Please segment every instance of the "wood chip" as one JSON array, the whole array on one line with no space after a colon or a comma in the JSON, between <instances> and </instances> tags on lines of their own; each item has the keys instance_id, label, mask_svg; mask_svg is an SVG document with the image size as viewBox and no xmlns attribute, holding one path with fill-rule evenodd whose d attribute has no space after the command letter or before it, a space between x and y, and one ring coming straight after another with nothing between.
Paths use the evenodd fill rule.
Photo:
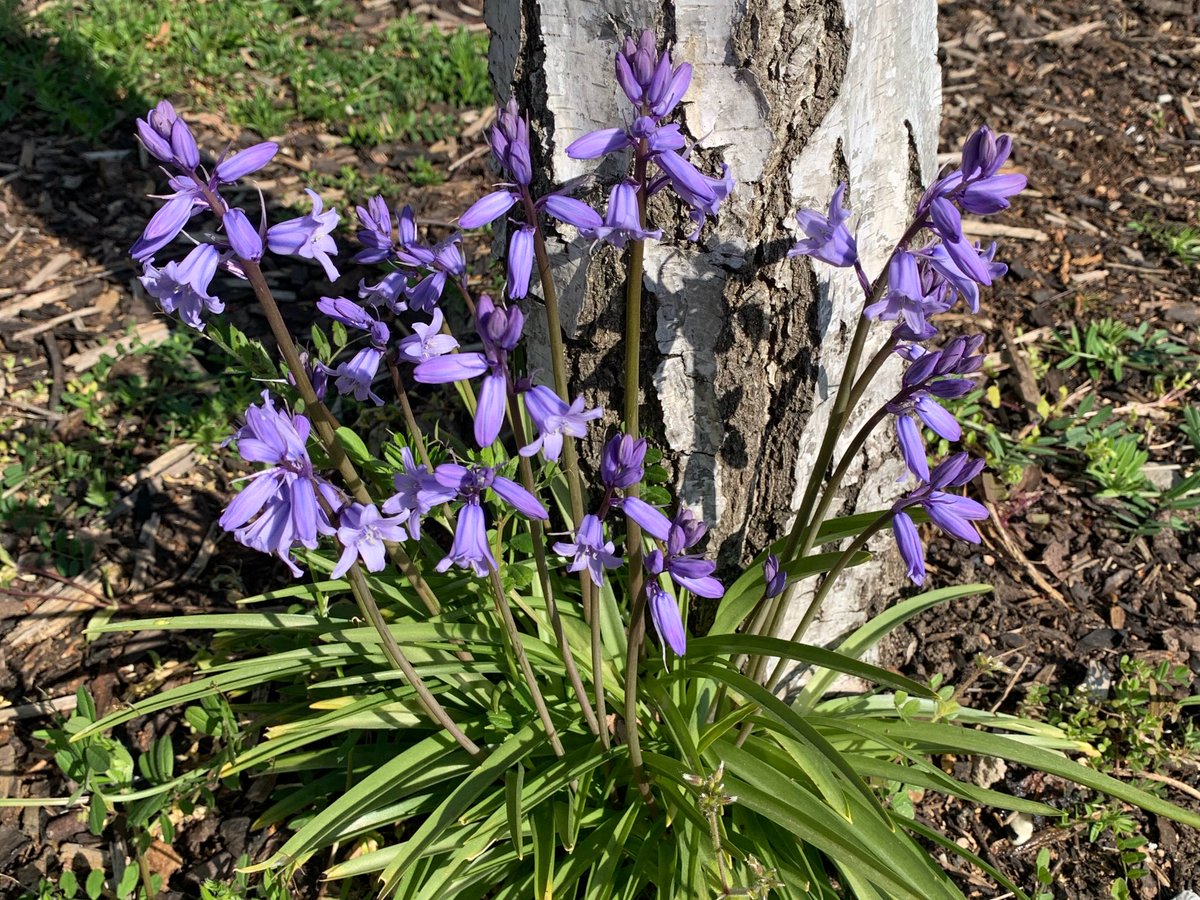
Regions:
<instances>
[{"instance_id":1,"label":"wood chip","mask_svg":"<svg viewBox=\"0 0 1200 900\"><path fill-rule=\"evenodd\" d=\"M52 715L73 711L77 705L77 694L72 694L47 700L18 705L0 709L0 723Z\"/></svg>"},{"instance_id":2,"label":"wood chip","mask_svg":"<svg viewBox=\"0 0 1200 900\"><path fill-rule=\"evenodd\" d=\"M64 359L64 364L76 373L85 371L95 366L104 355L119 356L125 352L125 348L133 343L135 339L140 340L142 344L150 344L162 342L168 338L170 334L168 323L160 318L136 325L134 337L122 337L115 341L110 341L92 349L70 355Z\"/></svg>"},{"instance_id":3,"label":"wood chip","mask_svg":"<svg viewBox=\"0 0 1200 900\"><path fill-rule=\"evenodd\" d=\"M1077 43L1088 34L1106 27L1106 22L1098 20L1072 26L1047 33L1039 37L1020 39L1016 43L1026 44L1035 43L1055 43L1065 46L1071 46Z\"/></svg>"},{"instance_id":4,"label":"wood chip","mask_svg":"<svg viewBox=\"0 0 1200 900\"><path fill-rule=\"evenodd\" d=\"M34 310L46 305L66 300L75 294L75 287L70 284L63 284L41 291L36 292L21 299L5 303L0 306L0 316L6 318L15 317L25 312Z\"/></svg>"},{"instance_id":5,"label":"wood chip","mask_svg":"<svg viewBox=\"0 0 1200 900\"><path fill-rule=\"evenodd\" d=\"M82 309L70 311L39 323L14 334L13 339L18 342L28 340L44 332L49 331L59 325L77 318L81 318L98 314L102 311L96 305Z\"/></svg>"},{"instance_id":6,"label":"wood chip","mask_svg":"<svg viewBox=\"0 0 1200 900\"><path fill-rule=\"evenodd\" d=\"M25 283L23 291L35 291L47 282L75 258L69 253L63 252L55 255L31 278Z\"/></svg>"},{"instance_id":7,"label":"wood chip","mask_svg":"<svg viewBox=\"0 0 1200 900\"><path fill-rule=\"evenodd\" d=\"M964 232L973 236L982 237L1000 237L1041 242L1050 240L1049 235L1039 229L1026 227L1004 225L997 223L973 220L963 220L962 227Z\"/></svg>"},{"instance_id":8,"label":"wood chip","mask_svg":"<svg viewBox=\"0 0 1200 900\"><path fill-rule=\"evenodd\" d=\"M42 602L34 613L27 617L4 638L3 645L11 651L14 657L22 656L24 648L52 640L69 626L79 614L96 610L96 597L103 589L103 583L98 574L85 574L76 578L74 583L56 585L50 592L55 596Z\"/></svg>"}]
</instances>

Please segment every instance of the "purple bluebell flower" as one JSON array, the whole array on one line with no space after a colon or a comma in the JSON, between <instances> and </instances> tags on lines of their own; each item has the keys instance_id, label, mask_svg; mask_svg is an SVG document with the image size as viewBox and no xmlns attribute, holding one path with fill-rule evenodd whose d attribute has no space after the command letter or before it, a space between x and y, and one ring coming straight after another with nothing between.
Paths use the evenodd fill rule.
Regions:
<instances>
[{"instance_id":1,"label":"purple bluebell flower","mask_svg":"<svg viewBox=\"0 0 1200 900\"><path fill-rule=\"evenodd\" d=\"M227 184L233 183L259 170L268 164L278 151L278 144L270 141L258 143L238 152L232 156L223 158L216 166L214 172L217 181Z\"/></svg>"},{"instance_id":2,"label":"purple bluebell flower","mask_svg":"<svg viewBox=\"0 0 1200 900\"><path fill-rule=\"evenodd\" d=\"M586 435L587 423L603 415L603 409L599 407L584 411L584 397L578 397L569 406L549 387L539 385L532 388L525 395L526 407L538 433L537 437L529 444L519 450L520 456L533 456L540 450L548 461L557 461L561 453L564 436L581 438Z\"/></svg>"},{"instance_id":3,"label":"purple bluebell flower","mask_svg":"<svg viewBox=\"0 0 1200 900\"><path fill-rule=\"evenodd\" d=\"M516 203L520 202L521 196L519 192L511 189L505 189L492 192L479 199L465 212L459 218L460 227L468 230L479 228L492 222L507 213Z\"/></svg>"},{"instance_id":4,"label":"purple bluebell flower","mask_svg":"<svg viewBox=\"0 0 1200 900\"><path fill-rule=\"evenodd\" d=\"M664 665L665 663L665 648L669 647L677 657L682 657L686 652L686 633L680 613L677 601L661 588L656 580L648 580L645 587L648 611L664 648Z\"/></svg>"},{"instance_id":5,"label":"purple bluebell flower","mask_svg":"<svg viewBox=\"0 0 1200 900\"><path fill-rule=\"evenodd\" d=\"M341 216L333 209L324 212L322 200L316 192L306 189L314 205L310 214L274 225L267 232L268 247L272 252L284 255L294 255L318 261L323 267L328 280L334 281L339 277L339 273L331 258L339 253L332 234Z\"/></svg>"},{"instance_id":6,"label":"purple bluebell flower","mask_svg":"<svg viewBox=\"0 0 1200 900\"><path fill-rule=\"evenodd\" d=\"M506 291L510 299L519 300L527 296L534 258L534 237L535 231L532 226L525 225L515 228L509 242L507 257L507 274Z\"/></svg>"},{"instance_id":7,"label":"purple bluebell flower","mask_svg":"<svg viewBox=\"0 0 1200 900\"><path fill-rule=\"evenodd\" d=\"M361 227L356 234L357 239L363 247L353 258L357 263L376 263L389 259L397 251L393 238L391 214L384 199L379 195L369 198L366 207L357 206L355 211Z\"/></svg>"},{"instance_id":8,"label":"purple bluebell flower","mask_svg":"<svg viewBox=\"0 0 1200 900\"><path fill-rule=\"evenodd\" d=\"M326 395L328 378L327 368L318 360L311 357L307 351L301 350L299 354L300 361L318 399L323 401ZM287 382L295 388L297 380L289 370L286 374Z\"/></svg>"},{"instance_id":9,"label":"purple bluebell flower","mask_svg":"<svg viewBox=\"0 0 1200 900\"><path fill-rule=\"evenodd\" d=\"M889 321L899 320L913 332L926 338L932 334L926 318L946 310L950 304L942 298L940 288L930 292L930 287L924 283L914 255L905 251L901 251L894 254L889 264L887 292L882 299L865 307L864 313L868 318Z\"/></svg>"},{"instance_id":10,"label":"purple bluebell flower","mask_svg":"<svg viewBox=\"0 0 1200 900\"><path fill-rule=\"evenodd\" d=\"M371 331L379 323L375 318L357 303L347 298L322 296L317 302L317 309L331 318L347 326L360 330Z\"/></svg>"},{"instance_id":11,"label":"purple bluebell flower","mask_svg":"<svg viewBox=\"0 0 1200 900\"><path fill-rule=\"evenodd\" d=\"M488 295L482 295L477 303L476 314L477 328L484 345L484 351L453 354L428 359L415 366L413 378L420 383L443 384L483 376L479 392L474 425L475 438L481 449L490 446L498 436L504 420L508 383L507 356L519 343L525 316L515 307L507 309L496 306Z\"/></svg>"},{"instance_id":12,"label":"purple bluebell flower","mask_svg":"<svg viewBox=\"0 0 1200 900\"><path fill-rule=\"evenodd\" d=\"M496 124L488 130L487 139L493 155L500 166L511 175L519 186L528 187L532 181L532 171L529 128L527 120L520 115L518 106L515 98L510 98L506 105L498 110Z\"/></svg>"},{"instance_id":13,"label":"purple bluebell flower","mask_svg":"<svg viewBox=\"0 0 1200 900\"><path fill-rule=\"evenodd\" d=\"M384 518L373 504L351 503L340 511L337 537L344 550L331 574L332 578L341 578L349 569L356 559L360 559L369 572L382 572L386 562L384 541L402 542L407 540L408 536L398 517Z\"/></svg>"},{"instance_id":14,"label":"purple bluebell flower","mask_svg":"<svg viewBox=\"0 0 1200 900\"><path fill-rule=\"evenodd\" d=\"M242 459L271 466L249 477L248 484L231 502L218 521L221 527L234 533L235 539L247 546L278 556L298 578L303 573L290 556L296 543L313 550L317 546L318 534L333 534L334 530L318 499L318 492L335 511L343 503L333 486L315 474L306 446L311 426L306 416L276 410L269 392L263 391L263 404L246 409L246 423L234 436Z\"/></svg>"},{"instance_id":15,"label":"purple bluebell flower","mask_svg":"<svg viewBox=\"0 0 1200 900\"><path fill-rule=\"evenodd\" d=\"M980 292L979 287L981 283L969 272L960 267L956 259L943 244L938 243L917 252L928 261L928 266L944 279L946 283L962 297L966 305L976 314L979 310ZM993 261L997 245L993 242L987 250L982 250L977 243L973 252L987 270L989 283L1003 276L1007 271L1007 265Z\"/></svg>"},{"instance_id":16,"label":"purple bluebell flower","mask_svg":"<svg viewBox=\"0 0 1200 900\"><path fill-rule=\"evenodd\" d=\"M657 508L636 497L626 497L618 504L626 516L640 526L642 530L659 541L666 541L671 530L671 520Z\"/></svg>"},{"instance_id":17,"label":"purple bluebell flower","mask_svg":"<svg viewBox=\"0 0 1200 900\"><path fill-rule=\"evenodd\" d=\"M632 104L661 118L671 113L689 87L693 68L686 62L674 68L668 51L658 52L655 33L647 29L640 34L637 41L627 37L615 58L616 79Z\"/></svg>"},{"instance_id":18,"label":"purple bluebell flower","mask_svg":"<svg viewBox=\"0 0 1200 900\"><path fill-rule=\"evenodd\" d=\"M918 419L945 440L958 440L961 436L961 426L938 402L936 398L949 399L962 396L972 388L972 382L963 376L976 372L982 365L982 357L978 352L984 336L978 335L973 337L956 336L942 350L925 352L917 356L904 374L900 391L885 406L888 412L897 416L897 431L902 454L909 469L924 481L930 476Z\"/></svg>"},{"instance_id":19,"label":"purple bluebell flower","mask_svg":"<svg viewBox=\"0 0 1200 900\"><path fill-rule=\"evenodd\" d=\"M671 521L666 540L666 554L657 549L646 556L646 568L655 576L665 570L676 584L700 596L716 600L724 595L724 587L712 574L716 567L715 562L688 555L684 552L699 542L707 531L707 526L687 508L681 508Z\"/></svg>"},{"instance_id":20,"label":"purple bluebell flower","mask_svg":"<svg viewBox=\"0 0 1200 900\"><path fill-rule=\"evenodd\" d=\"M481 502L488 489L507 504L528 518L542 520L549 518L546 510L534 496L511 480L496 474L494 469L482 466L466 467L452 462L437 466L434 476L439 484L454 491L464 502L458 513L454 540L450 553L437 564L437 571L444 572L452 565L470 569L480 576L484 576L497 565L486 540L486 528Z\"/></svg>"},{"instance_id":21,"label":"purple bluebell flower","mask_svg":"<svg viewBox=\"0 0 1200 900\"><path fill-rule=\"evenodd\" d=\"M548 514L544 506L528 491L508 478L498 475L494 468L476 465L467 467L454 463L444 463L436 468L434 474L440 485L455 489L462 500L478 502L487 489L529 519L548 520Z\"/></svg>"},{"instance_id":22,"label":"purple bluebell flower","mask_svg":"<svg viewBox=\"0 0 1200 900\"><path fill-rule=\"evenodd\" d=\"M581 229L581 234L588 239L605 241L619 248L624 248L629 240L661 239L662 234L661 230L647 230L641 224L637 185L631 181L621 181L610 190L608 207L602 225L592 229Z\"/></svg>"},{"instance_id":23,"label":"purple bluebell flower","mask_svg":"<svg viewBox=\"0 0 1200 900\"><path fill-rule=\"evenodd\" d=\"M173 106L167 100L162 100L148 112L145 119L136 119L138 136L148 153L160 161L168 163L173 162L173 154L170 143L172 125L178 116Z\"/></svg>"},{"instance_id":24,"label":"purple bluebell flower","mask_svg":"<svg viewBox=\"0 0 1200 900\"><path fill-rule=\"evenodd\" d=\"M261 260L263 253L263 239L257 228L252 225L243 210L239 208L233 208L224 213L222 220L231 248L236 256L241 260L254 261Z\"/></svg>"},{"instance_id":25,"label":"purple bluebell flower","mask_svg":"<svg viewBox=\"0 0 1200 900\"><path fill-rule=\"evenodd\" d=\"M613 127L590 132L577 139L568 146L566 152L570 158L582 160L598 158L607 154L627 148L636 144L626 129Z\"/></svg>"},{"instance_id":26,"label":"purple bluebell flower","mask_svg":"<svg viewBox=\"0 0 1200 900\"><path fill-rule=\"evenodd\" d=\"M764 599L771 599L782 594L787 584L787 574L781 565L778 556L771 554L764 560L763 569L765 586L764 591Z\"/></svg>"},{"instance_id":27,"label":"purple bluebell flower","mask_svg":"<svg viewBox=\"0 0 1200 900\"><path fill-rule=\"evenodd\" d=\"M419 540L421 519L436 506L453 500L458 494L457 487L445 487L423 464L417 465L410 449L405 447L401 450L403 470L394 475L393 481L396 493L385 501L382 508L385 514L407 517L407 529L414 540Z\"/></svg>"},{"instance_id":28,"label":"purple bluebell flower","mask_svg":"<svg viewBox=\"0 0 1200 900\"><path fill-rule=\"evenodd\" d=\"M924 553L914 524L904 509L918 505L924 508L933 523L951 536L969 543L980 543L981 539L974 522L987 519L989 514L983 505L969 498L947 492L947 488L961 487L977 476L983 467L983 460L971 459L967 453L961 452L947 458L937 465L919 487L897 500L893 507L893 530L910 578L915 584L922 584L925 576Z\"/></svg>"},{"instance_id":29,"label":"purple bluebell flower","mask_svg":"<svg viewBox=\"0 0 1200 900\"><path fill-rule=\"evenodd\" d=\"M720 204L732 193L735 184L727 164L722 164L722 176L719 180L701 174L713 194L713 199L709 204L701 203L690 207L689 216L695 224L695 229L686 236L689 241L697 241L707 217L715 217L718 213Z\"/></svg>"},{"instance_id":30,"label":"purple bluebell flower","mask_svg":"<svg viewBox=\"0 0 1200 900\"><path fill-rule=\"evenodd\" d=\"M427 324L415 321L411 325L414 333L401 339L397 345L397 354L400 359L416 364L451 353L459 347L458 341L451 336L441 333L443 318L440 309L434 309L431 321Z\"/></svg>"},{"instance_id":31,"label":"purple bluebell flower","mask_svg":"<svg viewBox=\"0 0 1200 900\"><path fill-rule=\"evenodd\" d=\"M598 587L602 586L604 570L618 568L621 562L620 557L614 553L614 544L610 541L605 541L601 521L594 515L588 514L583 517L576 534L574 542L556 542L553 546L554 553L574 558L567 570L573 573L586 568L593 583Z\"/></svg>"},{"instance_id":32,"label":"purple bluebell flower","mask_svg":"<svg viewBox=\"0 0 1200 900\"><path fill-rule=\"evenodd\" d=\"M690 207L708 209L713 208L717 200L714 182L706 177L688 160L674 150L664 150L653 157L668 179L677 194Z\"/></svg>"},{"instance_id":33,"label":"purple bluebell flower","mask_svg":"<svg viewBox=\"0 0 1200 900\"><path fill-rule=\"evenodd\" d=\"M635 439L627 434L618 434L609 439L605 446L601 459L600 472L601 481L608 489L624 489L640 482L644 475L644 460L648 444L645 439Z\"/></svg>"},{"instance_id":34,"label":"purple bluebell flower","mask_svg":"<svg viewBox=\"0 0 1200 900\"><path fill-rule=\"evenodd\" d=\"M603 223L602 217L592 207L581 201L555 192L544 196L535 202L536 207L562 222L576 228L582 233L599 228Z\"/></svg>"},{"instance_id":35,"label":"purple bluebell flower","mask_svg":"<svg viewBox=\"0 0 1200 900\"><path fill-rule=\"evenodd\" d=\"M1023 190L1027 184L1026 176L1014 173L1002 175L998 172L1009 156L1012 146L1011 138L1005 134L998 138L985 126L981 126L964 144L960 169L953 171L939 179L926 191L918 206L918 212L931 212L933 202L937 197L956 203L963 211L978 215L989 215L1010 207L1009 197Z\"/></svg>"},{"instance_id":36,"label":"purple bluebell flower","mask_svg":"<svg viewBox=\"0 0 1200 900\"><path fill-rule=\"evenodd\" d=\"M845 223L851 213L841 205L848 186L846 182L841 182L831 198L827 216L814 210L803 209L795 215L801 229L806 235L806 239L798 242L788 253L789 257L804 255L811 256L833 266L842 267L854 266L858 259L856 241Z\"/></svg>"},{"instance_id":37,"label":"purple bluebell flower","mask_svg":"<svg viewBox=\"0 0 1200 900\"><path fill-rule=\"evenodd\" d=\"M408 292L408 274L403 271L390 271L376 285L367 285L364 280L360 280L358 294L360 300L373 307L383 306L393 313L397 315L409 309L405 298Z\"/></svg>"},{"instance_id":38,"label":"purple bluebell flower","mask_svg":"<svg viewBox=\"0 0 1200 900\"><path fill-rule=\"evenodd\" d=\"M367 347L359 350L350 360L343 362L329 374L335 375L335 385L340 394L352 396L361 403L369 399L377 405L382 406L384 401L371 388L377 374L379 365L384 355L383 351L375 347Z\"/></svg>"},{"instance_id":39,"label":"purple bluebell flower","mask_svg":"<svg viewBox=\"0 0 1200 900\"><path fill-rule=\"evenodd\" d=\"M144 262L144 273L139 279L149 295L157 299L166 313L178 312L183 323L200 331L204 331L203 312L216 314L225 310L222 301L207 293L220 260L220 252L210 244L199 244L180 262L170 262L161 268L154 267L152 258Z\"/></svg>"},{"instance_id":40,"label":"purple bluebell flower","mask_svg":"<svg viewBox=\"0 0 1200 900\"><path fill-rule=\"evenodd\" d=\"M156 252L169 244L184 229L194 212L198 211L199 191L194 184L190 187L182 186L166 198L167 202L155 212L147 224L142 234L132 247L130 253L135 260L143 262L152 257Z\"/></svg>"},{"instance_id":41,"label":"purple bluebell flower","mask_svg":"<svg viewBox=\"0 0 1200 900\"><path fill-rule=\"evenodd\" d=\"M469 569L478 577L486 577L490 571L496 568L496 562L487 540L485 516L478 501L469 502L461 506L458 510L453 543L450 551L435 567L437 572L445 572L452 566Z\"/></svg>"}]
</instances>

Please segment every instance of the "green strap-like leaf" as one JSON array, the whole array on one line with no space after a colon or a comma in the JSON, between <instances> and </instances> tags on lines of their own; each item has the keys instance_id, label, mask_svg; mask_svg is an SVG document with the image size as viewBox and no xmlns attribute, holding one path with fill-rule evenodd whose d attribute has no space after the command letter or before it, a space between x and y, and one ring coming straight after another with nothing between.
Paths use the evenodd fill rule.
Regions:
<instances>
[{"instance_id":1,"label":"green strap-like leaf","mask_svg":"<svg viewBox=\"0 0 1200 900\"><path fill-rule=\"evenodd\" d=\"M990 592L992 587L986 584L969 584L930 591L901 602L872 618L843 641L836 649L839 654L857 659L886 635L913 617L939 604L975 594ZM809 712L824 694L837 676L837 672L829 669L816 669L796 700L796 707L801 713Z\"/></svg>"}]
</instances>

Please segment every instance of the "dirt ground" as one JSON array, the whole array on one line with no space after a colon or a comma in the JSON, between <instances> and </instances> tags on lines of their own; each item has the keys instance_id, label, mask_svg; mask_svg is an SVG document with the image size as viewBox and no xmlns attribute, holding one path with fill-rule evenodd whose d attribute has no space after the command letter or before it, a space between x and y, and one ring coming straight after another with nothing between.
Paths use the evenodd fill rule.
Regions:
<instances>
[{"instance_id":1,"label":"dirt ground","mask_svg":"<svg viewBox=\"0 0 1200 900\"><path fill-rule=\"evenodd\" d=\"M1194 3L1147 0L1114 4L1059 0L1034 2L940 2L944 99L943 149L952 152L981 121L1015 136L1014 164L1029 176L1031 189L1010 212L990 220L1014 230L998 236L1011 275L985 295L977 326L997 336L991 349L1005 352L997 423L1019 430L1029 421L1030 385L1019 360L1024 344L1001 346L1000 331L1016 336L1107 315L1164 328L1188 341L1200 319L1200 270L1182 265L1128 225L1144 219L1196 224L1200 201L1199 12ZM977 554L935 542L928 555L936 583L994 582L996 593L949 607L912 624L910 674L971 681L970 703L1014 711L1026 681L1075 686L1092 666L1114 674L1120 655L1173 660L1200 674L1200 626L1195 619L1200 547L1195 529L1132 539L1070 468L1049 463L1030 467L1020 485L987 489L998 514ZM69 579L25 558L27 535L6 534L3 547L29 568L0 594L0 695L15 704L0 710L0 796L52 796L65 791L54 766L31 737L49 711L68 712L85 680L102 710L117 704L153 670L173 683L188 677L193 646L166 635L114 635L88 644L81 634L89 618L114 595L124 615L220 608L269 585L279 575L221 534L215 524L237 472L219 456L145 445L141 470L119 485L115 512L76 523L80 534L95 543L94 565ZM143 195L157 188L128 128L103 145L50 134L32 119L0 131L0 343L18 362L2 376L1 399L36 381L50 385L50 402L18 411L66 440L84 436L88 426L59 404L65 382L95 365L97 348L135 327L146 339L162 338L167 325L136 283L127 250L156 206ZM1024 886L1032 884L1033 858L1049 846L1061 897L1104 898L1117 869L1114 846L1089 842L1086 830L1036 821L1033 838L1017 847L1007 825L951 802L919 809ZM36 886L64 849L90 859L108 851L71 812L0 809L0 895L12 884ZM205 877L228 877L238 853L262 850L261 837L246 845L244 819L187 822L175 849L159 848L154 864L175 889L191 894ZM288 135L281 159L262 175L274 202L289 204L299 199L301 170L354 163L378 172L399 172L415 149L399 145L354 151L303 129ZM422 222L450 222L490 179L480 150L481 119L466 121L462 138L426 155L451 175L445 184L409 192ZM1200 887L1200 837L1152 817L1143 827L1152 842L1150 873L1134 885L1134 895L1149 900ZM1064 788L1012 770L998 787L1057 802ZM288 314L303 321L320 291L297 262ZM1148 377L1133 372L1105 397L1115 402L1153 404ZM218 116L193 117L208 147L247 137L227 131ZM176 726L164 716L126 735L141 748ZM1008 675L975 678L975 657L1002 654ZM1195 760L1183 759L1165 774L1187 786L1199 782ZM960 881L973 897L995 896L979 876L964 872ZM1089 390L1078 373L1051 374L1071 392ZM1184 447L1163 447L1155 460L1185 464ZM1166 784L1170 799L1196 807L1195 798ZM247 311L238 323L251 331L263 327ZM342 282L351 287L361 274L347 267Z\"/></svg>"}]
</instances>

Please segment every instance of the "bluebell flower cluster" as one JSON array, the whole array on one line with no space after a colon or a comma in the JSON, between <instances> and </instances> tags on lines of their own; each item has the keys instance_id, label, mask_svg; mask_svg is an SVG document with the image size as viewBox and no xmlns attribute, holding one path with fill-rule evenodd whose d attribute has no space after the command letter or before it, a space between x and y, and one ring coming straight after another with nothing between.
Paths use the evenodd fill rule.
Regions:
<instances>
[{"instance_id":1,"label":"bluebell flower cluster","mask_svg":"<svg viewBox=\"0 0 1200 900\"><path fill-rule=\"evenodd\" d=\"M982 467L959 453L930 470L921 430L924 425L945 441L960 440L961 426L939 401L960 397L974 387L969 377L982 368L982 336L952 338L938 351L921 346L939 334L931 320L961 299L972 312L979 312L979 290L1005 274L1007 267L995 260L996 245L985 247L966 239L961 214L988 215L1009 208L1009 198L1026 187L1025 175L1000 171L1012 151L1011 138L995 135L984 125L970 136L963 147L960 167L941 175L919 200L912 223L890 257L885 278L872 288L863 271L844 203L847 184L838 185L826 214L804 209L796 217L805 237L790 250L789 256L810 256L832 266L855 268L868 298L863 314L869 319L896 323L888 345L910 363L898 392L884 407L895 418L899 446L908 470L923 484L895 506L894 531L911 578L920 584L924 577L923 555L913 521L902 509L921 504L942 529L959 539L978 542L978 532L970 522L987 517L986 510L976 502L946 493L946 488L964 486ZM909 242L927 230L934 240L914 250Z\"/></svg>"}]
</instances>

